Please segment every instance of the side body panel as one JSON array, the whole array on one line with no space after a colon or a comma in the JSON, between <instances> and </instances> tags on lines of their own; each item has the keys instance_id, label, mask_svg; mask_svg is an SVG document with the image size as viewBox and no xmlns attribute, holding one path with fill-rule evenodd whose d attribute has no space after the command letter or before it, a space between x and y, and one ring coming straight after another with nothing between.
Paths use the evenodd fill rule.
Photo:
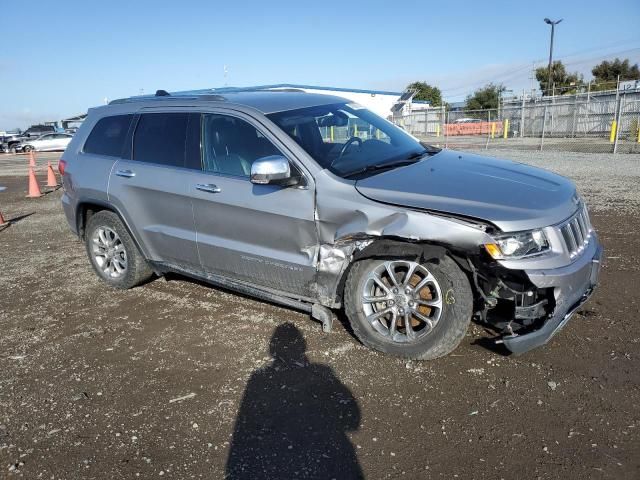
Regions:
<instances>
[{"instance_id":1,"label":"side body panel","mask_svg":"<svg viewBox=\"0 0 640 480\"><path fill-rule=\"evenodd\" d=\"M206 173L202 173L197 183L215 184L221 192L213 193L200 191L191 186L200 258L205 272L218 273L225 276L308 297L315 275L315 256L317 241L314 217L314 198L311 190L264 185L255 185L246 179Z\"/></svg>"},{"instance_id":2,"label":"side body panel","mask_svg":"<svg viewBox=\"0 0 640 480\"><path fill-rule=\"evenodd\" d=\"M79 222L77 218L78 208L81 203L86 202L108 205L108 184L111 171L117 160L116 157L82 153L82 147L87 137L97 122L101 117L90 113L76 133L64 152L62 157L66 162L65 172L62 178L64 193L62 197L62 203L66 218L72 231L77 235Z\"/></svg>"},{"instance_id":3,"label":"side body panel","mask_svg":"<svg viewBox=\"0 0 640 480\"><path fill-rule=\"evenodd\" d=\"M162 150L158 150L144 161L135 160L136 137L141 121L147 111L141 110L142 117L136 116L130 129L129 140L131 147L114 166L110 178L108 196L110 203L120 211L148 259L157 262L166 262L184 266L188 268L200 270L192 205L189 193L189 186L198 172L183 167L185 160L185 148L178 149L171 154L176 156L171 165L157 164L155 155L163 155ZM148 113L184 115L184 109L158 109ZM176 131L178 138L182 135Z\"/></svg>"},{"instance_id":4,"label":"side body panel","mask_svg":"<svg viewBox=\"0 0 640 480\"><path fill-rule=\"evenodd\" d=\"M149 260L182 264L192 268L200 266L197 250L192 208L188 188L196 173L186 169L120 159L114 166L109 185L109 200L121 213L138 241L142 245ZM131 177L121 176L122 173L133 174Z\"/></svg>"},{"instance_id":5,"label":"side body panel","mask_svg":"<svg viewBox=\"0 0 640 480\"><path fill-rule=\"evenodd\" d=\"M198 180L189 186L193 203L200 258L205 273L216 273L235 279L305 297L311 294L316 273L315 263L318 243L314 214L315 208L314 182L306 172L306 185L302 187L284 187L273 185L255 185L247 178L202 171ZM305 171L286 146L261 123L259 115L251 116L235 111L219 109L210 113L234 116L248 122L257 129L301 170ZM196 188L196 184L215 185L219 192L202 191Z\"/></svg>"}]
</instances>

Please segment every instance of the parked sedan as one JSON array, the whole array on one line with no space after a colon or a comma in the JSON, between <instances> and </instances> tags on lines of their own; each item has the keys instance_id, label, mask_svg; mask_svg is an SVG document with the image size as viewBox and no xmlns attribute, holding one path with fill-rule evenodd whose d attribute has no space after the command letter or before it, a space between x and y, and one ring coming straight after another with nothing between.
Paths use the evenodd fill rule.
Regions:
<instances>
[{"instance_id":1,"label":"parked sedan","mask_svg":"<svg viewBox=\"0 0 640 480\"><path fill-rule=\"evenodd\" d=\"M73 137L71 134L63 133L52 133L43 135L33 140L23 140L21 144L16 147L16 151L28 152L33 150L38 151L64 151Z\"/></svg>"},{"instance_id":2,"label":"parked sedan","mask_svg":"<svg viewBox=\"0 0 640 480\"><path fill-rule=\"evenodd\" d=\"M461 118L454 121L453 123L458 123L456 124L463 123L478 123L482 122L482 120L475 118L468 118L464 117L466 118Z\"/></svg>"}]
</instances>

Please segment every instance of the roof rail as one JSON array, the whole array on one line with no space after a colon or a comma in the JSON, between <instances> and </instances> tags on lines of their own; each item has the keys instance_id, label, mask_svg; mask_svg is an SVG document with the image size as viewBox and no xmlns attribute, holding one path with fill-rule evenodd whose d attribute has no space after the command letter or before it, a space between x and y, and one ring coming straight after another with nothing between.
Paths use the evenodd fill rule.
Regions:
<instances>
[{"instance_id":1,"label":"roof rail","mask_svg":"<svg viewBox=\"0 0 640 480\"><path fill-rule=\"evenodd\" d=\"M277 88L271 89L267 88L263 89L264 88L258 88L250 91L258 91L263 92L261 91L274 92L290 92L307 93L303 90L298 88Z\"/></svg>"},{"instance_id":2,"label":"roof rail","mask_svg":"<svg viewBox=\"0 0 640 480\"><path fill-rule=\"evenodd\" d=\"M171 94L163 95L164 94L156 95L150 96L152 95L139 96L117 99L110 101L108 105L135 103L147 101L174 101L193 100L216 101L224 101L228 100L224 96L220 95L204 94L206 95L169 95Z\"/></svg>"}]
</instances>

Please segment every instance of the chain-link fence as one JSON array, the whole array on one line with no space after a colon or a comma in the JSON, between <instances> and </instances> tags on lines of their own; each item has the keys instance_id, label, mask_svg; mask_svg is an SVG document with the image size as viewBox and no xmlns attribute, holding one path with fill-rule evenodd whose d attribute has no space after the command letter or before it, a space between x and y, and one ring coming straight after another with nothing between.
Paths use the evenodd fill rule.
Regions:
<instances>
[{"instance_id":1,"label":"chain-link fence","mask_svg":"<svg viewBox=\"0 0 640 480\"><path fill-rule=\"evenodd\" d=\"M393 119L396 123L415 136L428 143L444 147L461 149L496 148L532 150L554 150L584 152L640 153L640 92L600 95L582 94L558 97L544 97L536 102L523 100L519 105L512 100L497 109L446 111L443 107L417 111Z\"/></svg>"}]
</instances>

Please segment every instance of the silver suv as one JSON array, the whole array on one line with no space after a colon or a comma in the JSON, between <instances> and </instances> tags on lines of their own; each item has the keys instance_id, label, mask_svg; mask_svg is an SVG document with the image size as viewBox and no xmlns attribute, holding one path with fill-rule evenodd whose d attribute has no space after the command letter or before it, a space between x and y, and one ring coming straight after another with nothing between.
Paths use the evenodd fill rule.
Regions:
<instances>
[{"instance_id":1,"label":"silver suv","mask_svg":"<svg viewBox=\"0 0 640 480\"><path fill-rule=\"evenodd\" d=\"M287 91L243 91L214 95L169 95L161 91L154 97L125 99L91 110L59 162L64 184L63 206L71 229L84 241L90 262L100 278L112 287L127 289L167 272L177 272L246 294L309 312L329 330L335 309L344 309L355 335L368 347L407 358L430 359L450 353L460 343L473 316L496 331L495 340L517 354L547 342L589 296L597 282L602 251L584 204L571 181L547 171L512 162L430 147L359 105L338 97Z\"/></svg>"}]
</instances>

